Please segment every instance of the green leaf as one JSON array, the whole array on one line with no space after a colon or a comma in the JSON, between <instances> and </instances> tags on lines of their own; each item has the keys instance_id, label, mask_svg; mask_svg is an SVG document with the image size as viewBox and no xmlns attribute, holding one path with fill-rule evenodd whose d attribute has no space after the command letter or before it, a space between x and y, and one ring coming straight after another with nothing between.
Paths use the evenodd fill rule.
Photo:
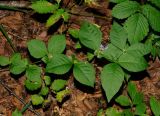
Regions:
<instances>
[{"instance_id":1,"label":"green leaf","mask_svg":"<svg viewBox=\"0 0 160 116\"><path fill-rule=\"evenodd\" d=\"M42 104L44 100L42 96L35 94L36 95L31 95L32 104L34 105L38 105Z\"/></svg>"},{"instance_id":2,"label":"green leaf","mask_svg":"<svg viewBox=\"0 0 160 116\"><path fill-rule=\"evenodd\" d=\"M150 53L151 50L146 47L148 46L142 43L137 43L132 45L126 49L126 53L128 53L134 56L143 56L149 53Z\"/></svg>"},{"instance_id":3,"label":"green leaf","mask_svg":"<svg viewBox=\"0 0 160 116\"><path fill-rule=\"evenodd\" d=\"M105 90L105 93L107 97L108 102L110 102L110 101L113 97L119 90L123 82L124 78L124 73L122 69L118 64L112 63L110 64L109 64L105 66L104 67L101 73L101 76L100 76L103 89Z\"/></svg>"},{"instance_id":4,"label":"green leaf","mask_svg":"<svg viewBox=\"0 0 160 116\"><path fill-rule=\"evenodd\" d=\"M149 1L159 8L160 8L160 0L149 0Z\"/></svg>"},{"instance_id":5,"label":"green leaf","mask_svg":"<svg viewBox=\"0 0 160 116\"><path fill-rule=\"evenodd\" d=\"M132 55L128 53L121 55L118 62L122 67L129 71L134 72L139 72L145 70L148 66L147 62L143 57L135 56Z\"/></svg>"},{"instance_id":6,"label":"green leaf","mask_svg":"<svg viewBox=\"0 0 160 116\"><path fill-rule=\"evenodd\" d=\"M27 79L26 81L25 79L25 85L28 90L32 91L37 90L41 87L42 83L42 80L40 79L36 81L31 81Z\"/></svg>"},{"instance_id":7,"label":"green leaf","mask_svg":"<svg viewBox=\"0 0 160 116\"><path fill-rule=\"evenodd\" d=\"M4 56L0 56L0 66L6 66L10 64L10 62L9 58Z\"/></svg>"},{"instance_id":8,"label":"green leaf","mask_svg":"<svg viewBox=\"0 0 160 116\"><path fill-rule=\"evenodd\" d=\"M13 62L19 62L17 61L21 60L21 54L19 53L15 53L11 56L10 60L11 64Z\"/></svg>"},{"instance_id":9,"label":"green leaf","mask_svg":"<svg viewBox=\"0 0 160 116\"><path fill-rule=\"evenodd\" d=\"M47 63L46 72L50 73L59 74L64 74L68 72L72 66L73 63L72 62L68 57L62 54L57 54L59 55L56 55Z\"/></svg>"},{"instance_id":10,"label":"green leaf","mask_svg":"<svg viewBox=\"0 0 160 116\"><path fill-rule=\"evenodd\" d=\"M122 50L125 48L127 39L127 34L124 28L116 22L114 22L111 29L110 36L111 43L117 47Z\"/></svg>"},{"instance_id":11,"label":"green leaf","mask_svg":"<svg viewBox=\"0 0 160 116\"><path fill-rule=\"evenodd\" d=\"M12 116L23 116L21 112L17 109L15 109L13 113L12 111Z\"/></svg>"},{"instance_id":12,"label":"green leaf","mask_svg":"<svg viewBox=\"0 0 160 116\"><path fill-rule=\"evenodd\" d=\"M122 51L118 48L116 47L112 44L108 44L107 49L106 48L103 52L103 57L112 62L116 62L122 53Z\"/></svg>"},{"instance_id":13,"label":"green leaf","mask_svg":"<svg viewBox=\"0 0 160 116\"><path fill-rule=\"evenodd\" d=\"M155 116L160 116L160 102L158 101L157 101L155 97L151 97L150 100L150 106L152 111Z\"/></svg>"},{"instance_id":14,"label":"green leaf","mask_svg":"<svg viewBox=\"0 0 160 116\"><path fill-rule=\"evenodd\" d=\"M122 106L130 106L131 104L129 98L123 95L121 95L117 98L116 99L115 101L121 105Z\"/></svg>"},{"instance_id":15,"label":"green leaf","mask_svg":"<svg viewBox=\"0 0 160 116\"><path fill-rule=\"evenodd\" d=\"M144 5L142 8L142 12L147 18L151 27L152 27L152 29L158 32L160 32L160 25L159 21L160 17L160 11L159 11L155 8L150 5L146 4L148 5Z\"/></svg>"},{"instance_id":16,"label":"green leaf","mask_svg":"<svg viewBox=\"0 0 160 116\"><path fill-rule=\"evenodd\" d=\"M35 11L42 14L48 13L52 13L53 11L57 10L59 6L56 4L51 4L50 2L46 1L37 1L33 3L32 2L31 8Z\"/></svg>"},{"instance_id":17,"label":"green leaf","mask_svg":"<svg viewBox=\"0 0 160 116\"><path fill-rule=\"evenodd\" d=\"M120 19L123 19L128 17L136 12L140 10L140 4L138 2L134 1L124 1L126 2L122 2L118 4L112 9L112 13L113 17Z\"/></svg>"},{"instance_id":18,"label":"green leaf","mask_svg":"<svg viewBox=\"0 0 160 116\"><path fill-rule=\"evenodd\" d=\"M106 116L122 116L120 112L119 112L113 107L109 108L106 110Z\"/></svg>"},{"instance_id":19,"label":"green leaf","mask_svg":"<svg viewBox=\"0 0 160 116\"><path fill-rule=\"evenodd\" d=\"M133 100L133 104L136 105L141 104L143 101L144 97L142 93L138 92L135 94L135 96Z\"/></svg>"},{"instance_id":20,"label":"green leaf","mask_svg":"<svg viewBox=\"0 0 160 116\"><path fill-rule=\"evenodd\" d=\"M56 12L48 18L47 23L46 21L46 26L49 27L56 23L59 19L61 19L64 12L64 9L59 9L57 10L56 11Z\"/></svg>"},{"instance_id":21,"label":"green leaf","mask_svg":"<svg viewBox=\"0 0 160 116\"><path fill-rule=\"evenodd\" d=\"M24 60L18 60L20 61L14 60L15 61L11 63L10 70L11 73L16 75L20 74L26 70L28 64L28 60L26 59L22 59Z\"/></svg>"},{"instance_id":22,"label":"green leaf","mask_svg":"<svg viewBox=\"0 0 160 116\"><path fill-rule=\"evenodd\" d=\"M111 2L116 3L120 3L125 1L129 1L127 0L108 0Z\"/></svg>"},{"instance_id":23,"label":"green leaf","mask_svg":"<svg viewBox=\"0 0 160 116\"><path fill-rule=\"evenodd\" d=\"M40 93L40 95L45 96L49 93L49 88L45 86L46 87L42 87Z\"/></svg>"},{"instance_id":24,"label":"green leaf","mask_svg":"<svg viewBox=\"0 0 160 116\"><path fill-rule=\"evenodd\" d=\"M62 102L63 99L70 94L70 91L68 90L63 90L59 92L58 92L56 96L56 100L59 102Z\"/></svg>"},{"instance_id":25,"label":"green leaf","mask_svg":"<svg viewBox=\"0 0 160 116\"><path fill-rule=\"evenodd\" d=\"M124 111L123 109L122 116L134 116L133 112L129 109L125 109Z\"/></svg>"},{"instance_id":26,"label":"green leaf","mask_svg":"<svg viewBox=\"0 0 160 116\"><path fill-rule=\"evenodd\" d=\"M93 66L93 65L90 64L86 62L79 62L74 64L73 73L76 80L85 85L89 86L94 87L95 79L95 70Z\"/></svg>"},{"instance_id":27,"label":"green leaf","mask_svg":"<svg viewBox=\"0 0 160 116\"><path fill-rule=\"evenodd\" d=\"M134 83L130 82L129 81L127 89L128 93L131 98L132 102L133 101L137 92L136 85Z\"/></svg>"},{"instance_id":28,"label":"green leaf","mask_svg":"<svg viewBox=\"0 0 160 116\"><path fill-rule=\"evenodd\" d=\"M75 44L75 49L79 49L82 48L82 47L79 41Z\"/></svg>"},{"instance_id":29,"label":"green leaf","mask_svg":"<svg viewBox=\"0 0 160 116\"><path fill-rule=\"evenodd\" d=\"M137 43L143 40L146 35L147 37L147 35L149 31L149 27L147 19L141 14L139 13L135 13L137 14L134 14L126 20L125 24L125 28L128 34L128 39L131 45L132 44Z\"/></svg>"},{"instance_id":30,"label":"green leaf","mask_svg":"<svg viewBox=\"0 0 160 116\"><path fill-rule=\"evenodd\" d=\"M27 43L29 52L31 55L32 56L35 58L40 58L44 57L47 53L47 49L45 43L43 41L36 39L32 39L34 40L31 40Z\"/></svg>"},{"instance_id":31,"label":"green leaf","mask_svg":"<svg viewBox=\"0 0 160 116\"><path fill-rule=\"evenodd\" d=\"M66 46L66 40L64 35L55 35L51 37L48 42L48 50L50 54L52 54L53 57L55 55L63 52Z\"/></svg>"},{"instance_id":32,"label":"green leaf","mask_svg":"<svg viewBox=\"0 0 160 116\"><path fill-rule=\"evenodd\" d=\"M68 31L71 36L77 39L78 37L79 39L79 29L69 29Z\"/></svg>"},{"instance_id":33,"label":"green leaf","mask_svg":"<svg viewBox=\"0 0 160 116\"><path fill-rule=\"evenodd\" d=\"M141 103L137 105L135 110L135 114L137 115L141 115L139 116L143 115L146 111L146 107L145 103Z\"/></svg>"},{"instance_id":34,"label":"green leaf","mask_svg":"<svg viewBox=\"0 0 160 116\"><path fill-rule=\"evenodd\" d=\"M100 46L102 38L102 33L99 28L95 25L92 24L88 22L84 22L81 27L79 33L79 39L82 44L87 47L94 50L97 50Z\"/></svg>"},{"instance_id":35,"label":"green leaf","mask_svg":"<svg viewBox=\"0 0 160 116\"><path fill-rule=\"evenodd\" d=\"M51 77L49 76L44 76L44 81L47 87L48 86L51 84Z\"/></svg>"},{"instance_id":36,"label":"green leaf","mask_svg":"<svg viewBox=\"0 0 160 116\"><path fill-rule=\"evenodd\" d=\"M55 92L57 92L64 88L67 82L66 80L58 79L56 81L55 79L53 83L52 83L50 88Z\"/></svg>"},{"instance_id":37,"label":"green leaf","mask_svg":"<svg viewBox=\"0 0 160 116\"><path fill-rule=\"evenodd\" d=\"M28 80L33 81L37 81L37 78L39 81L41 74L41 68L35 65L29 65L26 70L26 76Z\"/></svg>"},{"instance_id":38,"label":"green leaf","mask_svg":"<svg viewBox=\"0 0 160 116\"><path fill-rule=\"evenodd\" d=\"M70 14L67 12L64 12L62 15L62 17L66 23L69 19L70 17Z\"/></svg>"}]
</instances>

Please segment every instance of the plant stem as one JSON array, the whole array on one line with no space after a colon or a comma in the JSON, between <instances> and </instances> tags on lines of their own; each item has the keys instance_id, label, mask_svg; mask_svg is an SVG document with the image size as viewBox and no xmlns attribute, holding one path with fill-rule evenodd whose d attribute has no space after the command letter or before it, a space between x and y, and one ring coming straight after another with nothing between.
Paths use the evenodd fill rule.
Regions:
<instances>
[{"instance_id":1,"label":"plant stem","mask_svg":"<svg viewBox=\"0 0 160 116\"><path fill-rule=\"evenodd\" d=\"M31 101L25 105L20 112L23 113L32 105Z\"/></svg>"},{"instance_id":2,"label":"plant stem","mask_svg":"<svg viewBox=\"0 0 160 116\"><path fill-rule=\"evenodd\" d=\"M16 51L16 50L13 44L12 43L12 42L5 30L2 24L0 24L0 30L6 39L8 43L9 43L12 48L15 53Z\"/></svg>"}]
</instances>

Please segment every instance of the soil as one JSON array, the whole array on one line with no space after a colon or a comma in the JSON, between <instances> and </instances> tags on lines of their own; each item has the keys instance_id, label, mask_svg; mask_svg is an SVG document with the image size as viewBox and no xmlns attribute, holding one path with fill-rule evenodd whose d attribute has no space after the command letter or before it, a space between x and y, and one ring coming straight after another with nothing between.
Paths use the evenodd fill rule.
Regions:
<instances>
[{"instance_id":1,"label":"soil","mask_svg":"<svg viewBox=\"0 0 160 116\"><path fill-rule=\"evenodd\" d=\"M31 39L38 38L46 42L47 42L50 36L57 33L65 32L69 28L79 28L82 22L86 20L90 22L95 23L100 26L100 28L103 34L103 39L102 44L105 45L109 42L109 33L111 26L112 22L111 11L109 7L109 3L105 0L99 0L98 4L86 5L81 4L79 5L74 3L74 0L63 0L63 7L71 8L72 7L71 11L73 12L67 24L59 22L56 25L49 29L45 26L46 19L30 10L25 13L14 11L0 10L0 24L2 24L17 50L17 51L21 53L23 57L29 57L26 45L27 41ZM99 109L106 109L108 106L106 102L105 94L102 90L100 81L98 72L99 73L103 65L97 66L94 60L93 62L95 67L97 71L97 75L95 87L94 89L84 87L74 80L72 73L68 77L68 81L67 88L71 90L70 96L60 104L56 102L55 98L51 95L48 96L51 101L49 108L33 107L34 111L38 112L42 116L96 116ZM20 111L25 105L12 94L14 93L26 103L30 102L30 93L28 93L24 86L25 76L21 75L17 77L11 74L7 68L0 68L0 80L2 80L4 84L0 83L0 116L11 116L12 111L14 111L17 107ZM147 104L149 107L149 97L154 96L160 100L160 62L158 58L153 62L150 58L149 65L150 65L147 71L142 73L143 74L138 74L133 77L133 82L136 83L137 87L139 91L143 92ZM67 44L66 51L66 55L76 54L79 60L86 60L86 54L82 52L77 51L74 46L75 46L75 41L66 32ZM9 56L13 55L13 51L11 47L1 32L0 35L0 55ZM24 114L24 116L35 116L36 114L28 109ZM17 5L21 5L24 1L21 4L21 1L17 1ZM12 92L8 91L5 87L7 86ZM151 115L149 108L146 112ZM10 1L4 1L11 5ZM26 0L27 5L30 3Z\"/></svg>"}]
</instances>

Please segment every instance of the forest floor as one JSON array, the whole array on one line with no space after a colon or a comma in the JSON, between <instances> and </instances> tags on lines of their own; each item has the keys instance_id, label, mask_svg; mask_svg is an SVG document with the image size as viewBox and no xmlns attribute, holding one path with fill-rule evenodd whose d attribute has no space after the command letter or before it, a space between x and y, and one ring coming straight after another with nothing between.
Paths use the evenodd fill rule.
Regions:
<instances>
[{"instance_id":1,"label":"forest floor","mask_svg":"<svg viewBox=\"0 0 160 116\"><path fill-rule=\"evenodd\" d=\"M72 14L69 20L68 24L60 23L56 25L49 29L45 27L45 23L46 19L42 18L43 16L34 13L30 10L26 13L18 12L16 11L0 10L0 22L4 27L7 33L11 39L13 44L17 49L17 51L21 53L23 57L28 57L28 51L26 45L27 41L35 38L39 38L45 42L47 42L49 37L54 34L59 33L68 29L69 28L79 28L81 23L84 20L94 23L98 24L101 28L103 35L103 40L102 44L106 45L109 40L109 33L111 26L112 22L111 11L108 3L106 0L102 0L98 4L98 6L94 5L80 5L76 4L71 10L76 14ZM39 113L43 116L95 116L99 109L103 108L104 109L108 108L106 101L105 95L101 88L100 84L100 80L98 76L97 76L94 90L92 92L88 92L86 87L76 86L74 83L73 75L71 74L68 81L67 86L71 91L70 97L66 101L59 105L55 100L52 95L49 96L52 101L49 108L45 109L39 108L34 108L35 111ZM12 111L16 110L14 108L22 109L24 105L15 97L14 97L12 93L6 90L5 86L8 86L18 97L23 99L26 103L30 101L30 93L27 92L24 86L25 76L20 76L18 77L11 74L8 69L0 68L0 78L4 83L5 85L0 84L0 116L11 116ZM154 61L150 60L150 65L146 72L139 73L133 77L134 84L136 83L138 90L144 94L146 104L149 105L149 100L150 96L154 96L158 99L160 99L160 62L158 58ZM73 53L77 54L78 58L81 60L86 60L86 55L82 52L76 51L75 47L75 43L73 39L72 39L67 32L66 36L67 38L67 43L66 54L69 55ZM9 56L13 55L13 50L9 44L6 40L2 33L0 33L0 55ZM71 7L74 3L73 0L63 0L63 6ZM35 116L35 114L28 109L24 114L24 116ZM96 67L98 72L103 67ZM18 4L22 4L22 1L18 1ZM101 16L97 18L97 12ZM148 114L150 114L150 110L147 110ZM6 1L4 2L8 3L11 1Z\"/></svg>"}]
</instances>

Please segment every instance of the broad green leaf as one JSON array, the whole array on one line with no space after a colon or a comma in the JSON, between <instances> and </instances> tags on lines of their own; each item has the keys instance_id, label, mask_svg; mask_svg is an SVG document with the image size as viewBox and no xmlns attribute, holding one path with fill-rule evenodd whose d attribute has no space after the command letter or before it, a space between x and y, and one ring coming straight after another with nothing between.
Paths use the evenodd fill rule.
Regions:
<instances>
[{"instance_id":1,"label":"broad green leaf","mask_svg":"<svg viewBox=\"0 0 160 116\"><path fill-rule=\"evenodd\" d=\"M17 109L15 109L13 113L12 111L12 116L23 116L21 112Z\"/></svg>"},{"instance_id":2,"label":"broad green leaf","mask_svg":"<svg viewBox=\"0 0 160 116\"><path fill-rule=\"evenodd\" d=\"M148 0L156 6L160 8L160 0Z\"/></svg>"},{"instance_id":3,"label":"broad green leaf","mask_svg":"<svg viewBox=\"0 0 160 116\"><path fill-rule=\"evenodd\" d=\"M59 92L58 92L56 96L56 100L59 102L62 102L63 99L70 94L70 91L68 90L63 90Z\"/></svg>"},{"instance_id":4,"label":"broad green leaf","mask_svg":"<svg viewBox=\"0 0 160 116\"><path fill-rule=\"evenodd\" d=\"M53 57L55 55L63 52L66 46L66 40L64 35L55 35L51 37L48 42L48 51Z\"/></svg>"},{"instance_id":5,"label":"broad green leaf","mask_svg":"<svg viewBox=\"0 0 160 116\"><path fill-rule=\"evenodd\" d=\"M129 81L127 89L128 93L131 98L132 102L133 101L137 92L136 85L134 83L130 82Z\"/></svg>"},{"instance_id":6,"label":"broad green leaf","mask_svg":"<svg viewBox=\"0 0 160 116\"><path fill-rule=\"evenodd\" d=\"M160 102L158 101L157 101L155 97L151 97L150 100L150 106L152 111L155 116L160 116Z\"/></svg>"},{"instance_id":7,"label":"broad green leaf","mask_svg":"<svg viewBox=\"0 0 160 116\"><path fill-rule=\"evenodd\" d=\"M121 95L117 98L116 99L115 101L121 105L122 106L130 106L131 105L130 101L128 97L123 95Z\"/></svg>"},{"instance_id":8,"label":"broad green leaf","mask_svg":"<svg viewBox=\"0 0 160 116\"><path fill-rule=\"evenodd\" d=\"M15 59L15 61L11 63L10 67L10 71L11 73L16 75L20 74L26 70L28 64L28 60L27 59L23 59L23 60L16 61Z\"/></svg>"},{"instance_id":9,"label":"broad green leaf","mask_svg":"<svg viewBox=\"0 0 160 116\"><path fill-rule=\"evenodd\" d=\"M37 94L33 95L31 95L32 104L35 105L39 105L43 103L44 99L43 97Z\"/></svg>"},{"instance_id":10,"label":"broad green leaf","mask_svg":"<svg viewBox=\"0 0 160 116\"><path fill-rule=\"evenodd\" d=\"M42 80L40 79L36 81L31 81L27 79L26 81L25 79L25 85L28 90L32 91L37 90L41 87L42 83Z\"/></svg>"},{"instance_id":11,"label":"broad green leaf","mask_svg":"<svg viewBox=\"0 0 160 116\"><path fill-rule=\"evenodd\" d=\"M51 84L51 77L49 76L44 76L44 81L47 87L48 86Z\"/></svg>"},{"instance_id":12,"label":"broad green leaf","mask_svg":"<svg viewBox=\"0 0 160 116\"><path fill-rule=\"evenodd\" d=\"M59 6L57 4L53 4L47 1L37 1L33 3L32 2L31 8L35 11L42 14L48 13L52 13L53 11L57 10Z\"/></svg>"},{"instance_id":13,"label":"broad green leaf","mask_svg":"<svg viewBox=\"0 0 160 116\"><path fill-rule=\"evenodd\" d=\"M44 57L47 53L47 49L45 43L43 41L36 39L32 39L34 40L31 40L27 43L29 52L31 56L33 56L35 58L40 58Z\"/></svg>"},{"instance_id":14,"label":"broad green leaf","mask_svg":"<svg viewBox=\"0 0 160 116\"><path fill-rule=\"evenodd\" d=\"M123 50L126 44L127 36L127 34L124 28L116 22L114 22L111 29L110 36L111 43L120 49Z\"/></svg>"},{"instance_id":15,"label":"broad green leaf","mask_svg":"<svg viewBox=\"0 0 160 116\"><path fill-rule=\"evenodd\" d=\"M49 27L56 23L59 19L61 19L64 12L64 9L58 9L56 12L47 19L46 26Z\"/></svg>"},{"instance_id":16,"label":"broad green leaf","mask_svg":"<svg viewBox=\"0 0 160 116\"><path fill-rule=\"evenodd\" d=\"M70 35L76 39L79 38L79 29L69 29L68 31Z\"/></svg>"},{"instance_id":17,"label":"broad green leaf","mask_svg":"<svg viewBox=\"0 0 160 116\"><path fill-rule=\"evenodd\" d=\"M139 92L137 92L134 97L133 101L132 101L134 105L137 105L142 103L144 98L143 94Z\"/></svg>"},{"instance_id":18,"label":"broad green leaf","mask_svg":"<svg viewBox=\"0 0 160 116\"><path fill-rule=\"evenodd\" d=\"M47 63L46 72L50 73L59 74L64 74L68 72L72 66L73 63L72 62L68 57L62 54L57 54L59 55L56 55Z\"/></svg>"},{"instance_id":19,"label":"broad green leaf","mask_svg":"<svg viewBox=\"0 0 160 116\"><path fill-rule=\"evenodd\" d=\"M10 64L10 61L8 57L4 56L0 56L0 66L6 66Z\"/></svg>"},{"instance_id":20,"label":"broad green leaf","mask_svg":"<svg viewBox=\"0 0 160 116\"><path fill-rule=\"evenodd\" d=\"M148 63L147 62L143 57L135 56L132 55L128 53L124 53L126 54L121 55L118 61L118 62L120 65L121 66L127 70L133 72L139 72L144 70L148 67Z\"/></svg>"},{"instance_id":21,"label":"broad green leaf","mask_svg":"<svg viewBox=\"0 0 160 116\"><path fill-rule=\"evenodd\" d=\"M147 19L141 14L139 13L137 13L133 15L126 20L125 24L125 28L128 34L128 39L131 45L132 44L137 43L143 40L146 35L147 35L149 31L149 27Z\"/></svg>"},{"instance_id":22,"label":"broad green leaf","mask_svg":"<svg viewBox=\"0 0 160 116\"><path fill-rule=\"evenodd\" d=\"M116 3L120 3L125 1L129 1L127 0L108 0L111 2Z\"/></svg>"},{"instance_id":23,"label":"broad green leaf","mask_svg":"<svg viewBox=\"0 0 160 116\"><path fill-rule=\"evenodd\" d=\"M122 113L122 116L134 116L133 112L129 109L124 109Z\"/></svg>"},{"instance_id":24,"label":"broad green leaf","mask_svg":"<svg viewBox=\"0 0 160 116\"><path fill-rule=\"evenodd\" d=\"M49 93L49 88L45 86L43 88L42 86L40 93L39 92L40 95L45 96Z\"/></svg>"},{"instance_id":25,"label":"broad green leaf","mask_svg":"<svg viewBox=\"0 0 160 116\"><path fill-rule=\"evenodd\" d=\"M142 12L147 18L151 27L152 27L152 29L158 32L160 32L160 25L159 21L160 17L160 11L159 11L155 8L150 5L146 4L148 5L144 5L142 8Z\"/></svg>"},{"instance_id":26,"label":"broad green leaf","mask_svg":"<svg viewBox=\"0 0 160 116\"><path fill-rule=\"evenodd\" d=\"M53 83L52 83L50 88L55 92L57 92L64 88L65 86L67 81L66 80L58 79L56 81L55 79Z\"/></svg>"},{"instance_id":27,"label":"broad green leaf","mask_svg":"<svg viewBox=\"0 0 160 116\"><path fill-rule=\"evenodd\" d=\"M11 63L20 61L21 59L21 54L19 53L15 53L11 56L10 61Z\"/></svg>"},{"instance_id":28,"label":"broad green leaf","mask_svg":"<svg viewBox=\"0 0 160 116\"><path fill-rule=\"evenodd\" d=\"M89 86L94 87L95 79L95 71L94 67L90 64L85 62L79 62L75 64L74 63L73 73L76 80L85 85Z\"/></svg>"},{"instance_id":29,"label":"broad green leaf","mask_svg":"<svg viewBox=\"0 0 160 116\"><path fill-rule=\"evenodd\" d=\"M79 33L79 39L82 44L87 47L93 50L97 50L100 46L102 38L102 33L99 28L95 25L92 24L88 22L84 22L81 26Z\"/></svg>"},{"instance_id":30,"label":"broad green leaf","mask_svg":"<svg viewBox=\"0 0 160 116\"><path fill-rule=\"evenodd\" d=\"M118 4L112 9L112 13L113 17L120 19L123 19L128 17L136 12L140 10L140 4L138 2L134 1L124 1L126 2L122 2Z\"/></svg>"},{"instance_id":31,"label":"broad green leaf","mask_svg":"<svg viewBox=\"0 0 160 116\"><path fill-rule=\"evenodd\" d=\"M135 110L135 114L138 115L142 116L146 111L146 104L145 103L141 103L137 105Z\"/></svg>"},{"instance_id":32,"label":"broad green leaf","mask_svg":"<svg viewBox=\"0 0 160 116\"><path fill-rule=\"evenodd\" d=\"M32 81L36 81L38 79L39 81L41 74L41 68L35 65L29 65L26 70L26 76L28 80Z\"/></svg>"},{"instance_id":33,"label":"broad green leaf","mask_svg":"<svg viewBox=\"0 0 160 116\"><path fill-rule=\"evenodd\" d=\"M118 48L116 47L112 44L108 44L107 47L108 48L103 51L103 57L112 62L116 62L120 56L121 54L122 56L122 51Z\"/></svg>"},{"instance_id":34,"label":"broad green leaf","mask_svg":"<svg viewBox=\"0 0 160 116\"><path fill-rule=\"evenodd\" d=\"M118 110L113 107L109 108L107 108L106 113L105 112L106 116L122 116L120 112L116 111Z\"/></svg>"},{"instance_id":35,"label":"broad green leaf","mask_svg":"<svg viewBox=\"0 0 160 116\"><path fill-rule=\"evenodd\" d=\"M101 76L100 76L103 89L105 90L105 93L107 97L108 102L110 102L110 101L113 97L119 90L123 82L124 78L124 73L122 69L118 64L112 63L110 64L109 64L105 66L104 67L101 73Z\"/></svg>"},{"instance_id":36,"label":"broad green leaf","mask_svg":"<svg viewBox=\"0 0 160 116\"><path fill-rule=\"evenodd\" d=\"M150 49L147 48L147 45L146 45L142 43L137 43L132 45L126 49L126 52L134 56L143 56L149 53L150 53Z\"/></svg>"}]
</instances>

